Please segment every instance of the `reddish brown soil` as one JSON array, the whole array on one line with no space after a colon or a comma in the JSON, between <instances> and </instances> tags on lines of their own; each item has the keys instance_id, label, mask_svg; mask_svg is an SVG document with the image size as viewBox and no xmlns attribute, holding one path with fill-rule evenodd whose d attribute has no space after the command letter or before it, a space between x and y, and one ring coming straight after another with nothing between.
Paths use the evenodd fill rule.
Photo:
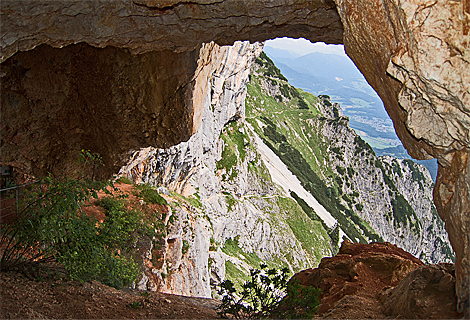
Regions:
<instances>
[{"instance_id":1,"label":"reddish brown soil","mask_svg":"<svg viewBox=\"0 0 470 320\"><path fill-rule=\"evenodd\" d=\"M18 273L10 272L2 272L0 280L1 299L0 318L5 319L46 319L145 319L174 318L199 319L218 318L215 308L218 303L215 299L192 298L148 292L143 293L136 291L124 291L111 288L96 282L82 284L76 281L50 280L39 281L29 279Z\"/></svg>"}]
</instances>

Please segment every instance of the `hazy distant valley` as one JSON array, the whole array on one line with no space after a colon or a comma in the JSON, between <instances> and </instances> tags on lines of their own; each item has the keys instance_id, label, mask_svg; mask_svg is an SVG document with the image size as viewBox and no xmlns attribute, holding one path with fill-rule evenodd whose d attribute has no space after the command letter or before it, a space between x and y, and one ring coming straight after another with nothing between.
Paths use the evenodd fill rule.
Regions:
<instances>
[{"instance_id":1,"label":"hazy distant valley","mask_svg":"<svg viewBox=\"0 0 470 320\"><path fill-rule=\"evenodd\" d=\"M346 55L337 54L339 50L323 50L326 52L314 52L303 54L296 52L294 48L290 50L273 47L268 42L264 50L292 85L317 95L325 94L331 97L332 101L340 104L344 114L349 118L349 125L370 145L378 155L388 155L402 159L412 159L403 147L394 130L392 122L386 111L380 98L367 82L364 77ZM437 175L437 160L432 160L416 161L426 166L430 172L434 182Z\"/></svg>"}]
</instances>

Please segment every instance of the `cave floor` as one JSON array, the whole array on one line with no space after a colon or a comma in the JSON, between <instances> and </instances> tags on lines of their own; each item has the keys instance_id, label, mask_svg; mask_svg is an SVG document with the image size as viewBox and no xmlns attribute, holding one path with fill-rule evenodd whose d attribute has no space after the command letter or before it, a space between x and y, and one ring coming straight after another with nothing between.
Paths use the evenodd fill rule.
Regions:
<instances>
[{"instance_id":1,"label":"cave floor","mask_svg":"<svg viewBox=\"0 0 470 320\"><path fill-rule=\"evenodd\" d=\"M192 298L152 292L142 292L130 290L124 291L108 287L98 282L84 283L54 279L30 279L19 273L13 272L1 272L0 277L1 299L0 318L5 319L67 319L152 319L161 318L210 319L219 318L215 309L218 304L218 300L199 298Z\"/></svg>"}]
</instances>

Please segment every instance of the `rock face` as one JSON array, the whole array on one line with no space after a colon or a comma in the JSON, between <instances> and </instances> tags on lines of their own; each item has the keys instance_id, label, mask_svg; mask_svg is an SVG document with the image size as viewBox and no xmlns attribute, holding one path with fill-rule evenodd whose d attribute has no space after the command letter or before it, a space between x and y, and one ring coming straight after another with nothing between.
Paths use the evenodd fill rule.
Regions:
<instances>
[{"instance_id":1,"label":"rock face","mask_svg":"<svg viewBox=\"0 0 470 320\"><path fill-rule=\"evenodd\" d=\"M2 122L2 162L12 165L17 171L44 175L48 172L60 174L73 172L79 152L84 149L99 153L103 158L104 170L100 170L102 176L107 177L127 160L129 150L150 145L167 147L188 139L197 130L209 88L209 75L223 64L224 53L215 43L203 45L191 52L175 53L171 51L157 51L134 56L125 49L110 47L99 49L83 43L56 49L42 45L31 51L19 53L2 64L2 118L9 120Z\"/></svg>"},{"instance_id":2,"label":"rock face","mask_svg":"<svg viewBox=\"0 0 470 320\"><path fill-rule=\"evenodd\" d=\"M418 259L390 243L356 244L344 241L336 257L323 258L318 268L305 270L295 275L292 279L297 279L302 286L313 286L321 289L322 293L318 312L321 317L326 319L349 318L357 319L370 318L384 318L388 316L411 319L420 318L433 319L458 318L463 315L455 312L456 297L454 289L455 282L453 264L425 265Z\"/></svg>"},{"instance_id":3,"label":"rock face","mask_svg":"<svg viewBox=\"0 0 470 320\"><path fill-rule=\"evenodd\" d=\"M254 66L249 85L246 106L246 120L252 125L256 132L276 153L301 180L303 185L335 218L341 231L353 242L387 241L397 245L428 263L451 262L453 258L449 241L443 224L432 202L432 191L433 183L427 170L410 160L401 160L386 156L377 157L370 146L362 140L354 130L349 127L348 118L342 115L341 106L336 103L331 103L330 97L323 95L316 97L291 86L280 73L272 71L277 69L267 56L261 56ZM281 185L286 185L288 181L281 181ZM315 208L316 214L321 212Z\"/></svg>"},{"instance_id":4,"label":"rock face","mask_svg":"<svg viewBox=\"0 0 470 320\"><path fill-rule=\"evenodd\" d=\"M369 306L370 310L357 310L364 313L364 318L371 317L380 317L380 307L376 299L379 292L387 286L395 286L411 271L424 264L421 261L399 248L389 243L377 243L368 245L360 244L353 244L346 240L335 257L323 258L318 268L305 270L295 275L293 279L297 279L302 286L313 286L322 290L321 303L318 312L320 316L330 317L349 304L352 295L363 304Z\"/></svg>"},{"instance_id":5,"label":"rock face","mask_svg":"<svg viewBox=\"0 0 470 320\"><path fill-rule=\"evenodd\" d=\"M187 141L167 149L145 148L134 154L131 161L119 172L135 182L167 187L171 190L197 200L199 204L197 208L186 202L183 208L172 206L176 222L172 224L163 253L165 264L151 269L138 287L185 295L210 296L209 275L211 284L216 284L225 278L238 280L261 260L279 266L284 263L293 271L317 265L323 256L332 254L343 235L353 240L366 242L384 239L397 244L429 262L451 261L452 257L445 230L432 204L431 189L432 181L427 170L413 162L386 157L378 158L348 125L347 119L341 116L340 106L332 103L325 97L321 99L303 92L305 108L298 108L299 92L284 80L276 67L263 55L253 63L263 46L237 42L227 53L223 68L215 71L201 126L198 132ZM342 199L336 206L343 208L328 220L317 206L311 207L312 216L307 218L305 208L300 209L289 192L293 189L303 199L308 192L301 185L295 186L288 176L292 167L287 167L270 148L278 143L274 137L283 135L286 142L301 151L293 157L320 163L304 170L316 169L326 184L316 188L334 190L333 199ZM185 254L181 254L184 242L187 246ZM334 230L338 231L337 239L333 241ZM152 274L167 276L152 279ZM302 121L292 115L302 115ZM404 205L409 211L402 212ZM250 80L247 84L251 65ZM312 218L316 213L320 218Z\"/></svg>"},{"instance_id":6,"label":"rock face","mask_svg":"<svg viewBox=\"0 0 470 320\"><path fill-rule=\"evenodd\" d=\"M63 1L24 2L11 0L1 2L2 120L2 164L11 164L22 170L43 173L49 169L70 161L71 156L64 156L55 151L39 148L40 155L34 156L35 142L41 137L40 145L55 145L58 135L44 134L36 126L59 130L56 125L62 118L53 119L47 111L61 95L53 90L59 82L63 87L70 79L59 76L54 82L44 81L37 84L50 90L23 91L24 85L33 80L26 77L27 71L17 65L13 73L7 60L18 51L30 50L42 44L48 44L66 52L65 46L81 42L100 47L110 46L128 49L135 53L170 50L189 56L184 65L198 70L194 64L201 55L200 44L214 41L223 44L231 44L236 40L263 40L279 36L305 37L313 41L325 41L329 43L345 43L346 51L381 97L393 121L398 135L411 155L420 159L434 157L438 158L440 167L434 193L437 210L445 222L456 256L456 273L459 307L469 307L470 267L470 223L469 104L469 30L470 8L469 1L375 0L366 2L358 0L314 1L297 0L276 2L200 0L190 2L173 0L159 1L154 0L73 2ZM184 97L173 111L175 115L186 115L174 140L162 135L171 142L185 140L198 126L202 109L192 103L204 90L195 90L197 86L178 97ZM122 155L122 151L145 146L158 140L158 130L150 126L148 138L115 140L115 150L104 161L113 166ZM6 128L4 113L9 120L21 116L12 111L16 109L30 112L29 103L35 100L40 104L35 114L48 114L34 121L19 121L11 128ZM121 117L133 110L135 95L129 94L129 102L115 112ZM137 126L142 132L149 128L146 124L156 122L149 113ZM105 133L97 129L88 140L98 142ZM83 109L76 113L87 113L85 124L98 117ZM85 107L86 98L78 94L75 99L81 108ZM31 126L32 136L21 132L24 125ZM34 159L29 159L21 153L30 149ZM75 128L67 127L62 137L71 134ZM163 106L151 105L149 110L162 110ZM95 145L90 142L79 147L90 148ZM98 82L93 85L98 89L106 86ZM164 54L163 60L172 61L169 54ZM209 80L201 73L203 85ZM91 151L102 152L106 145ZM62 68L66 67L52 61L52 65ZM140 60L139 56L133 54L131 60ZM122 89L121 94L126 97L128 90ZM168 127L179 127L173 121ZM106 112L99 108L97 115ZM134 87L134 83L120 85ZM45 93L44 101L37 101ZM78 135L84 127L78 126ZM109 87L119 86L119 81ZM152 83L151 76L145 83Z\"/></svg>"},{"instance_id":7,"label":"rock face","mask_svg":"<svg viewBox=\"0 0 470 320\"><path fill-rule=\"evenodd\" d=\"M434 197L439 214L445 222L456 256L457 293L462 304L469 308L470 262L470 196L469 188L470 174L468 162L470 135L470 96L468 92L469 74L469 37L470 7L468 1L451 2L445 1L374 1L370 2L337 0L337 5L344 27L344 40L346 51L382 99L387 110L393 121L397 134L410 154L419 159L434 157L438 159L440 167L434 193Z\"/></svg>"},{"instance_id":8,"label":"rock face","mask_svg":"<svg viewBox=\"0 0 470 320\"><path fill-rule=\"evenodd\" d=\"M41 44L47 44L53 47L60 48L76 43L85 42L96 47L111 46L130 49L134 53L142 53L152 51L170 50L178 52L191 52L203 43L214 41L221 45L233 44L236 40L264 41L269 39L288 35L292 37L304 37L314 42L342 43L342 25L333 1L316 0L312 1L297 0L291 1L279 1L266 3L255 0L248 0L241 2L237 0L198 0L194 1L178 0L174 1L144 0L93 1L84 3L83 1L56 1L20 2L13 0L6 0L1 3L3 33L0 42L1 51L0 62L4 61L18 51L28 51Z\"/></svg>"},{"instance_id":9,"label":"rock face","mask_svg":"<svg viewBox=\"0 0 470 320\"><path fill-rule=\"evenodd\" d=\"M455 283L455 268L453 264L444 264L428 265L419 268L409 273L395 288L386 290L381 297L384 301L384 312L387 316L402 317L411 319L417 317L427 319L440 319L451 318L456 319L462 317L462 314L455 312L456 308Z\"/></svg>"},{"instance_id":10,"label":"rock face","mask_svg":"<svg viewBox=\"0 0 470 320\"><path fill-rule=\"evenodd\" d=\"M226 48L225 63L212 74L211 89L206 101L201 127L188 141L167 149L145 148L134 154L130 162L120 170L120 174L126 175L136 183L164 186L193 200L172 210L175 221L171 226L163 254L166 262L162 265L150 266L138 288L193 296L212 297L211 287L225 279L231 279L240 284L251 268L258 267L261 261L268 261L276 265L285 264L293 272L316 265L323 256L332 254L328 235L319 222L312 222L294 200L288 196L273 183L257 149L257 141L244 120L248 77L252 64L262 49L262 45L237 42L234 46ZM310 230L309 243L298 233ZM185 254L181 254L184 242L186 245ZM298 231L291 223L301 226Z\"/></svg>"}]
</instances>

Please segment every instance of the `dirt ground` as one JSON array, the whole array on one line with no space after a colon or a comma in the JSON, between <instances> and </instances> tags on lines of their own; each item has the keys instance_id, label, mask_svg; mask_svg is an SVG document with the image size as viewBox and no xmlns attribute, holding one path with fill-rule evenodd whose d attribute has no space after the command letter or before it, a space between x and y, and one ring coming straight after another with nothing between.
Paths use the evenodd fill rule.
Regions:
<instances>
[{"instance_id":1,"label":"dirt ground","mask_svg":"<svg viewBox=\"0 0 470 320\"><path fill-rule=\"evenodd\" d=\"M0 319L7 319L106 319L212 319L219 318L215 309L219 302L212 299L185 297L151 292L127 291L114 289L96 282L82 284L75 281L71 281L47 279L42 281L30 279L19 273L13 272L0 272L1 303L0 310Z\"/></svg>"}]
</instances>

